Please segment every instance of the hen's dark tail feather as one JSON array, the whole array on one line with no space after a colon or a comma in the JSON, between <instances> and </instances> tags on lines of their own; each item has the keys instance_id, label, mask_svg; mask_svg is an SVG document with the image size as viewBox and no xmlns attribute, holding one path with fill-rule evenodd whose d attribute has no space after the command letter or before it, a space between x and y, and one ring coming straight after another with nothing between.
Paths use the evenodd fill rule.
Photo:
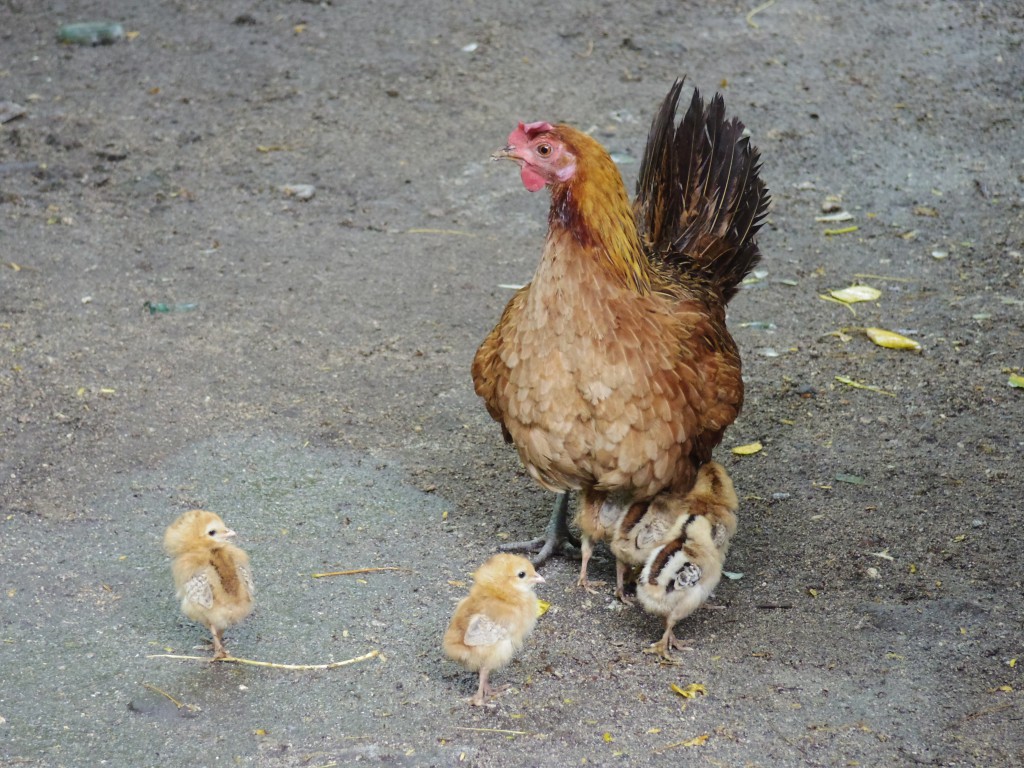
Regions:
<instances>
[{"instance_id":1,"label":"hen's dark tail feather","mask_svg":"<svg viewBox=\"0 0 1024 768\"><path fill-rule=\"evenodd\" d=\"M759 151L743 136L744 126L737 118L726 121L724 99L717 93L706 108L696 88L683 120L676 127L675 118L683 81L675 81L652 124L637 183L635 213L646 250L652 260L705 279L716 285L727 302L736 292L740 283L760 260L760 253L753 237L763 222L771 198L759 175Z\"/></svg>"}]
</instances>

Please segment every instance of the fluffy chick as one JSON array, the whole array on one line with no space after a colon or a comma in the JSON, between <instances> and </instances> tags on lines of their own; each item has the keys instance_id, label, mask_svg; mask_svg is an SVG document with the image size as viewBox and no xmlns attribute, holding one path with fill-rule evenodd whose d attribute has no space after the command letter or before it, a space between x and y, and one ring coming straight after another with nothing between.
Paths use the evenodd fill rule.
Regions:
<instances>
[{"instance_id":1,"label":"fluffy chick","mask_svg":"<svg viewBox=\"0 0 1024 768\"><path fill-rule=\"evenodd\" d=\"M532 632L537 620L538 607L534 586L546 580L537 573L529 560L521 556L509 554L497 554L481 565L473 575L474 583L468 596L459 602L443 640L443 648L446 655L467 669L479 672L479 688L470 701L473 706L482 706L488 698L503 690L491 688L488 679L490 672L505 666L521 648L526 637Z\"/></svg>"},{"instance_id":2,"label":"fluffy chick","mask_svg":"<svg viewBox=\"0 0 1024 768\"><path fill-rule=\"evenodd\" d=\"M732 482L722 465L712 460L701 467L692 490L685 497L664 493L647 502L634 504L617 522L609 545L617 560L616 595L622 602L632 602L623 592L626 571L642 566L655 548L680 536L689 514L705 516L712 525L712 538L723 559L736 528L735 511L739 505Z\"/></svg>"},{"instance_id":3,"label":"fluffy chick","mask_svg":"<svg viewBox=\"0 0 1024 768\"><path fill-rule=\"evenodd\" d=\"M721 579L723 555L715 544L713 527L707 516L700 515L687 515L679 537L654 549L648 557L637 585L637 597L647 612L665 617L666 627L662 637L645 650L671 660L670 649L685 649L686 645L674 636L674 624L688 616L707 600Z\"/></svg>"},{"instance_id":4,"label":"fluffy chick","mask_svg":"<svg viewBox=\"0 0 1024 768\"><path fill-rule=\"evenodd\" d=\"M242 621L252 611L254 590L248 557L244 551L228 541L236 533L227 527L219 516L211 512L200 510L193 510L183 514L167 528L164 538L164 549L173 559L172 570L177 596L181 602L181 609L185 616L209 628L213 638L215 659L227 657L222 635L224 630Z\"/></svg>"}]
</instances>

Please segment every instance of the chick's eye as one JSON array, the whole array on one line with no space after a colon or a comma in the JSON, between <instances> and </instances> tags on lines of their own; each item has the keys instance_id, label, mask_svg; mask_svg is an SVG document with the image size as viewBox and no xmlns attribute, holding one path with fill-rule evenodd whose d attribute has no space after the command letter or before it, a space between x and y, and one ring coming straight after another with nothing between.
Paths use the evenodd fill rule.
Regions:
<instances>
[{"instance_id":1,"label":"chick's eye","mask_svg":"<svg viewBox=\"0 0 1024 768\"><path fill-rule=\"evenodd\" d=\"M211 529L208 531L208 535L212 537L213 537L216 535L216 531L215 529Z\"/></svg>"},{"instance_id":2,"label":"chick's eye","mask_svg":"<svg viewBox=\"0 0 1024 768\"><path fill-rule=\"evenodd\" d=\"M524 571L519 571L517 575L519 579L524 579L526 576L526 572Z\"/></svg>"},{"instance_id":3,"label":"chick's eye","mask_svg":"<svg viewBox=\"0 0 1024 768\"><path fill-rule=\"evenodd\" d=\"M546 144L540 144L537 148L537 154L543 157L548 157L552 152L552 145L544 143Z\"/></svg>"}]
</instances>

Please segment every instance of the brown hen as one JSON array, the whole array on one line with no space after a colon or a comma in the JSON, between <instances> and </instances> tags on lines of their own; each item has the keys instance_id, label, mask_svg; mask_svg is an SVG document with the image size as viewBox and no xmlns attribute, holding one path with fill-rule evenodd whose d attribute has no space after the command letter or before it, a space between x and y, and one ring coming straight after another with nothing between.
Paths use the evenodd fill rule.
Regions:
<instances>
[{"instance_id":1,"label":"brown hen","mask_svg":"<svg viewBox=\"0 0 1024 768\"><path fill-rule=\"evenodd\" d=\"M725 119L723 99L717 94L706 108L697 90L679 126L675 119L683 81L676 81L653 121L632 204L615 162L595 139L565 124L521 123L495 157L515 160L528 191L551 187L548 239L533 280L515 294L477 352L472 369L475 388L535 481L560 494L545 538L523 544L541 549L535 561L540 563L568 539L565 492L580 491L577 519L584 537L580 584L587 587L586 566L592 541L610 537L620 516L635 502L651 499L663 491L684 495L743 405L740 353L726 327L725 306L761 256L753 239L764 217L770 198L758 175L759 153L744 136L742 122Z\"/></svg>"}]
</instances>

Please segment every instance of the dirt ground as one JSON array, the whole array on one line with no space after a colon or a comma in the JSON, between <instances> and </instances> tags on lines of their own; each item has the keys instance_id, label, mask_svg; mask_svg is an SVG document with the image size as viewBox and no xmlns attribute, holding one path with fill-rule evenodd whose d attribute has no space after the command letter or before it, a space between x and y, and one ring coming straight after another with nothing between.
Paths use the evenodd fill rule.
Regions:
<instances>
[{"instance_id":1,"label":"dirt ground","mask_svg":"<svg viewBox=\"0 0 1024 768\"><path fill-rule=\"evenodd\" d=\"M1024 12L1019 2L776 1L749 17L757 2L395 2L60 2L0 1L0 97L26 109L0 129L0 766L430 765L1005 766L1024 764L1024 548L1020 545L1024 392L1007 384L1024 363L1024 161L1019 124L1024 111ZM774 207L762 233L763 269L730 305L730 324L743 353L748 402L718 451L741 496L740 527L715 602L679 627L696 649L668 667L639 651L659 634L658 620L575 588L575 561L552 560L540 595L552 603L521 656L494 680L514 685L491 709L466 706L475 678L442 658L439 639L470 572L502 541L540 532L552 498L528 479L471 388L470 359L517 284L530 280L545 234L547 195L525 193L513 168L488 161L519 119L565 121L593 131L616 156L631 187L653 111L677 75L708 93L720 89L761 150ZM251 555L259 592L257 613L226 637L238 657L317 665L379 650L383 656L342 668L301 672L150 657L193 653L205 632L178 616L160 537L171 518L193 506L220 511ZM56 43L61 22L121 20L129 39L97 48ZM918 353L875 347L859 328L894 329L921 342ZM882 298L850 308L818 297L858 282L879 288ZM839 225L815 221L832 194L854 218ZM393 565L408 569L314 580L312 572ZM684 701L670 686L703 683L707 695ZM615 565L606 551L591 573L613 579ZM316 187L307 201L281 191L289 183ZM756 440L765 449L742 459L729 449Z\"/></svg>"}]
</instances>

